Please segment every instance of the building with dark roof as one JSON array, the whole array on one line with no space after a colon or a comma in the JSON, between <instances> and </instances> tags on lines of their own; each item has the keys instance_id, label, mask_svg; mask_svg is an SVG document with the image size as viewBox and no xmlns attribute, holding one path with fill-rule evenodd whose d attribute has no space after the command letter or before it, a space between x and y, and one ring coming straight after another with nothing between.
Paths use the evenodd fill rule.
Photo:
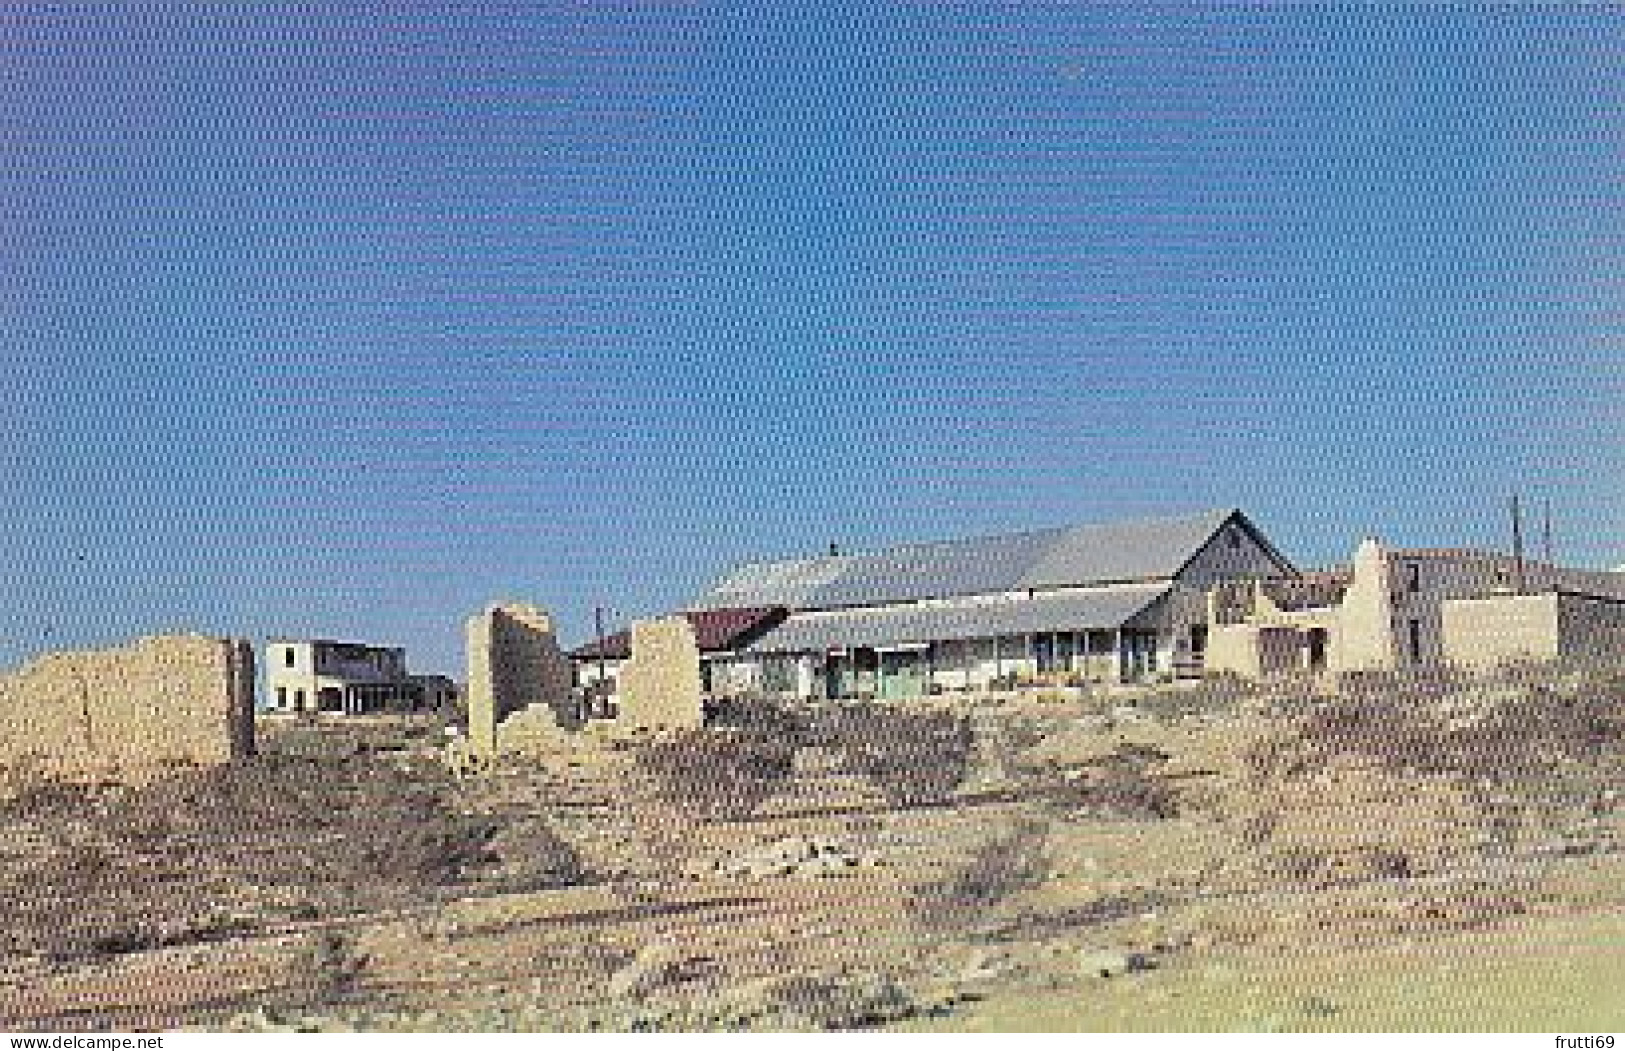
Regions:
<instances>
[{"instance_id":1,"label":"building with dark roof","mask_svg":"<svg viewBox=\"0 0 1625 1051\"><path fill-rule=\"evenodd\" d=\"M682 615L694 630L696 645L700 655L702 687L708 692L715 692L714 671L718 667L730 669L741 660L750 660L745 655L748 646L784 622L789 612L785 607L768 606L686 611ZM616 684L624 664L632 656L632 636L630 630L623 630L573 649L568 655L575 670L575 684L598 694L599 701L612 702L617 698Z\"/></svg>"}]
</instances>

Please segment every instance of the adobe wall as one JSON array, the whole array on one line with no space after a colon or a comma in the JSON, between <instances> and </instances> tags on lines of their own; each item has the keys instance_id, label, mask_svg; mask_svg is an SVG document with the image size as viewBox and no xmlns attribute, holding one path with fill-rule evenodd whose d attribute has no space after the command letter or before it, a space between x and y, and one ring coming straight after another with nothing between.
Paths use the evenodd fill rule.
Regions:
<instances>
[{"instance_id":1,"label":"adobe wall","mask_svg":"<svg viewBox=\"0 0 1625 1051\"><path fill-rule=\"evenodd\" d=\"M254 752L254 651L247 641L190 635L151 637L114 649L55 653L39 658L0 678L0 767L34 768L50 777L137 775L179 765L214 765L250 755Z\"/></svg>"},{"instance_id":2,"label":"adobe wall","mask_svg":"<svg viewBox=\"0 0 1625 1051\"><path fill-rule=\"evenodd\" d=\"M1490 668L1510 660L1557 660L1593 664L1625 664L1625 601L1606 597L1549 592L1536 595L1506 595L1448 600L1442 604L1443 635L1447 658L1454 664L1474 668Z\"/></svg>"},{"instance_id":3,"label":"adobe wall","mask_svg":"<svg viewBox=\"0 0 1625 1051\"><path fill-rule=\"evenodd\" d=\"M490 606L467 621L468 712L470 739L476 751L487 756L496 753L496 725L509 715L533 705L544 705L560 713L569 702L572 669L557 642L551 617L546 612L527 604L511 603Z\"/></svg>"},{"instance_id":4,"label":"adobe wall","mask_svg":"<svg viewBox=\"0 0 1625 1051\"><path fill-rule=\"evenodd\" d=\"M1259 643L1259 628L1253 625L1241 624L1215 624L1210 627L1204 661L1204 673L1211 675L1231 674L1249 680L1256 680L1262 676Z\"/></svg>"},{"instance_id":5,"label":"adobe wall","mask_svg":"<svg viewBox=\"0 0 1625 1051\"><path fill-rule=\"evenodd\" d=\"M1303 667L1303 634L1296 627L1275 625L1214 625L1210 630L1204 668L1205 674L1231 674L1253 681L1274 676L1297 673Z\"/></svg>"},{"instance_id":6,"label":"adobe wall","mask_svg":"<svg viewBox=\"0 0 1625 1051\"><path fill-rule=\"evenodd\" d=\"M693 629L685 617L674 616L653 620L634 622L631 629L631 659L623 666L620 677L618 711L614 726L617 731L700 728L703 724L703 706L699 651Z\"/></svg>"},{"instance_id":7,"label":"adobe wall","mask_svg":"<svg viewBox=\"0 0 1625 1051\"><path fill-rule=\"evenodd\" d=\"M1509 660L1551 660L1558 656L1556 596L1549 593L1542 595L1506 595L1445 600L1441 607L1441 630L1445 659L1450 663L1466 668L1489 669Z\"/></svg>"}]
</instances>

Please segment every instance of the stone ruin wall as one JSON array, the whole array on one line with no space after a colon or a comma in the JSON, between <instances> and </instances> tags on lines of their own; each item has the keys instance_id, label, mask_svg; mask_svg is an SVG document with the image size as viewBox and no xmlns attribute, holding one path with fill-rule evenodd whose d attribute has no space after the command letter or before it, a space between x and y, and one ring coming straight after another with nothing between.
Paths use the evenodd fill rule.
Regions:
<instances>
[{"instance_id":1,"label":"stone ruin wall","mask_svg":"<svg viewBox=\"0 0 1625 1051\"><path fill-rule=\"evenodd\" d=\"M468 720L471 744L478 753L488 755L496 751L497 725L509 715L536 705L545 706L561 716L568 707L571 683L570 663L558 645L551 616L534 606L514 603L490 606L467 621Z\"/></svg>"},{"instance_id":2,"label":"stone ruin wall","mask_svg":"<svg viewBox=\"0 0 1625 1051\"><path fill-rule=\"evenodd\" d=\"M688 729L700 728L704 721L699 652L694 631L685 617L675 616L633 623L631 631L631 658L623 665L619 678L617 728L624 731Z\"/></svg>"},{"instance_id":3,"label":"stone ruin wall","mask_svg":"<svg viewBox=\"0 0 1625 1051\"><path fill-rule=\"evenodd\" d=\"M64 778L137 775L177 766L222 764L254 753L254 649L246 640L187 635L144 638L120 648L56 653L43 656L0 678L0 767Z\"/></svg>"},{"instance_id":4,"label":"stone ruin wall","mask_svg":"<svg viewBox=\"0 0 1625 1051\"><path fill-rule=\"evenodd\" d=\"M468 741L447 757L456 765L473 762L471 770L505 752L548 753L602 744L603 740L659 731L698 728L704 721L698 649L692 627L683 616L635 623L632 628L632 657L621 665L618 712L615 718L581 724L572 707L572 668L557 642L551 617L534 606L514 603L491 606L467 620L468 697Z\"/></svg>"}]
</instances>

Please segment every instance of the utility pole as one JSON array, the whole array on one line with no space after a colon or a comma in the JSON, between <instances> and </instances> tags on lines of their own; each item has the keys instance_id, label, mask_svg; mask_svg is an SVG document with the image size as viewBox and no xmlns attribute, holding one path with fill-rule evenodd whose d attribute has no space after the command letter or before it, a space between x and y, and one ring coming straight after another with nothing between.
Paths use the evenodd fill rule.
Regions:
<instances>
[{"instance_id":1,"label":"utility pole","mask_svg":"<svg viewBox=\"0 0 1625 1051\"><path fill-rule=\"evenodd\" d=\"M1549 495L1544 498L1543 533L1543 547L1544 559L1549 567L1555 567L1552 525L1551 501Z\"/></svg>"},{"instance_id":2,"label":"utility pole","mask_svg":"<svg viewBox=\"0 0 1625 1051\"><path fill-rule=\"evenodd\" d=\"M1525 571L1520 501L1518 492L1513 492L1511 501L1514 565L1515 576L1514 581L1516 594L1525 594Z\"/></svg>"}]
</instances>

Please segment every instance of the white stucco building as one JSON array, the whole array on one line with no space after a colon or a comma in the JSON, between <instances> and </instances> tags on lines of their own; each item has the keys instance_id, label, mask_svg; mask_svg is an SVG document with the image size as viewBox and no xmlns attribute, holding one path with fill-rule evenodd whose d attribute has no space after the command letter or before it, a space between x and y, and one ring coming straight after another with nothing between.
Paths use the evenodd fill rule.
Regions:
<instances>
[{"instance_id":1,"label":"white stucco building","mask_svg":"<svg viewBox=\"0 0 1625 1051\"><path fill-rule=\"evenodd\" d=\"M441 708L456 700L456 685L443 676L408 674L404 649L330 640L274 639L266 647L265 660L267 709L276 712L316 712L344 714Z\"/></svg>"}]
</instances>

